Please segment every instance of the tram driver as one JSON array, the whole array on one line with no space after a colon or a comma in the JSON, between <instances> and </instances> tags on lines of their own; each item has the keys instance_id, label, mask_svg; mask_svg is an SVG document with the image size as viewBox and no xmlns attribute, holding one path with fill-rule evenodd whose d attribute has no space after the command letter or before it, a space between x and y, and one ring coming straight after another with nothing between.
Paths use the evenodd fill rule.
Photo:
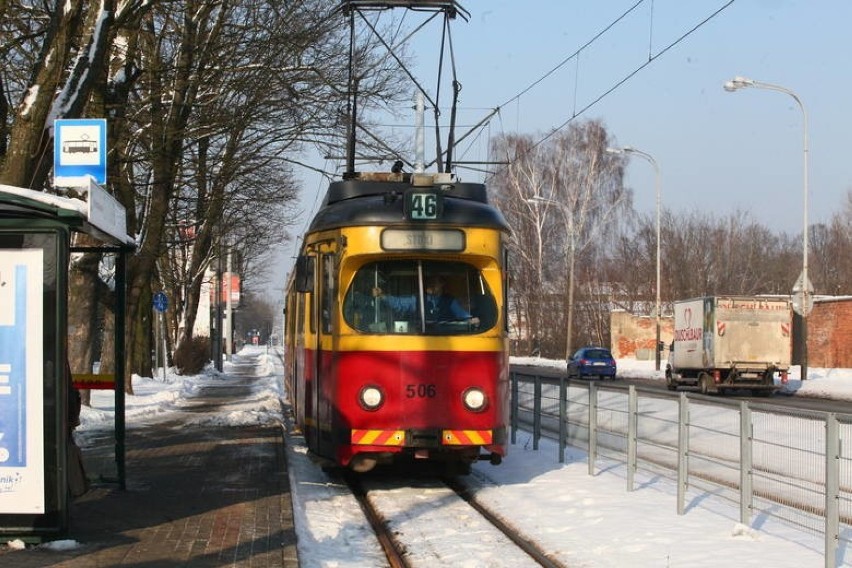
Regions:
<instances>
[{"instance_id":1,"label":"tram driver","mask_svg":"<svg viewBox=\"0 0 852 568\"><path fill-rule=\"evenodd\" d=\"M453 295L445 291L445 279L439 275L433 275L426 279L425 311L427 321L466 321L475 327L479 325L480 319L465 310ZM373 287L373 296L379 298L395 312L402 314L418 314L418 309L417 295L407 295L401 296L385 295L379 287Z\"/></svg>"}]
</instances>

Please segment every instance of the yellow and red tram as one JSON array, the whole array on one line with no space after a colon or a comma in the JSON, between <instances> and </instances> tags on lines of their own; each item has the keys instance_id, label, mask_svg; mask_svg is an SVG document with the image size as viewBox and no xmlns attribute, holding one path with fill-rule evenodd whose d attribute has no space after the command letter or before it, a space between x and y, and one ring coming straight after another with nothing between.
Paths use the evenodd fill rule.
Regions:
<instances>
[{"instance_id":1,"label":"yellow and red tram","mask_svg":"<svg viewBox=\"0 0 852 568\"><path fill-rule=\"evenodd\" d=\"M506 244L509 228L501 213L488 203L484 184L462 183L450 174L358 173L330 185L322 206L307 231L286 293L285 324L286 378L297 424L302 430L311 453L332 464L366 472L378 464L423 459L445 465L448 471L466 472L475 460L484 459L498 465L507 451L508 373L506 302Z\"/></svg>"}]
</instances>

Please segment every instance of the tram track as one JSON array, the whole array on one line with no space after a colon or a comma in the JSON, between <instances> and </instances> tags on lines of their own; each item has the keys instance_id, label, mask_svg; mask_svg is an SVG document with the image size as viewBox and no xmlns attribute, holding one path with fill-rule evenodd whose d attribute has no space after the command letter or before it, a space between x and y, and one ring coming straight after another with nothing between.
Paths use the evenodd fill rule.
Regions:
<instances>
[{"instance_id":1,"label":"tram track","mask_svg":"<svg viewBox=\"0 0 852 568\"><path fill-rule=\"evenodd\" d=\"M457 494L520 548L541 566L547 568L564 568L563 564L554 560L540 547L531 540L503 521L502 518L492 512L478 502L474 494L467 488L454 479L444 479L445 483Z\"/></svg>"},{"instance_id":2,"label":"tram track","mask_svg":"<svg viewBox=\"0 0 852 568\"><path fill-rule=\"evenodd\" d=\"M477 502L476 497L459 480L448 478L400 479L366 478L347 473L344 480L362 508L383 549L392 568L422 568L457 564L460 559L481 554L482 542L490 542L489 557L481 559L483 566L541 566L547 568L565 568L562 564L552 558L531 539Z\"/></svg>"},{"instance_id":3,"label":"tram track","mask_svg":"<svg viewBox=\"0 0 852 568\"><path fill-rule=\"evenodd\" d=\"M405 557L405 549L395 540L386 520L382 515L371 503L367 497L367 492L356 474L348 472L344 476L344 480L363 511L368 522L375 533L378 541L388 560L390 568L411 568Z\"/></svg>"}]
</instances>

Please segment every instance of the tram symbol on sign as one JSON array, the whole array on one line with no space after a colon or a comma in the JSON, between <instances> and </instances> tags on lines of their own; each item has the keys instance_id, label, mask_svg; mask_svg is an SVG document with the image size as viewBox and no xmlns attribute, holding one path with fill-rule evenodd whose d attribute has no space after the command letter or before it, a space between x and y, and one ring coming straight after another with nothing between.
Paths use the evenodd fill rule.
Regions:
<instances>
[{"instance_id":1,"label":"tram symbol on sign","mask_svg":"<svg viewBox=\"0 0 852 568\"><path fill-rule=\"evenodd\" d=\"M94 166L99 164L101 159L101 135L98 124L87 124L79 125L73 124L64 124L58 133L60 142L58 160L62 166Z\"/></svg>"},{"instance_id":2,"label":"tram symbol on sign","mask_svg":"<svg viewBox=\"0 0 852 568\"><path fill-rule=\"evenodd\" d=\"M98 152L98 144L97 140L90 140L88 134L84 133L81 134L79 139L71 140L66 140L62 142L63 153L73 154L74 153L83 153Z\"/></svg>"}]
</instances>

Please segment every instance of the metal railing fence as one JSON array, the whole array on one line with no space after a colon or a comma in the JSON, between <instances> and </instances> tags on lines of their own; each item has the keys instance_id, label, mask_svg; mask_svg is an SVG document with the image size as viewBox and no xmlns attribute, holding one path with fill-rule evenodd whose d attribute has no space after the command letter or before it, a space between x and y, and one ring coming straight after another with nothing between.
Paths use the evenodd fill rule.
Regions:
<instances>
[{"instance_id":1,"label":"metal railing fence","mask_svg":"<svg viewBox=\"0 0 852 568\"><path fill-rule=\"evenodd\" d=\"M522 424L532 429L532 446L537 451L543 432L558 440L560 463L564 462L566 446L588 450L589 475L594 475L599 458L625 464L628 491L634 491L636 473L641 471L672 479L677 485L677 513L683 515L692 504L709 496L727 501L739 508L741 523L750 527L752 518L772 518L824 536L826 568L841 566L852 541L852 449L843 446L843 440L852 440L852 414L795 410L768 404L666 392L632 386L625 388L595 382L511 372L511 444L517 443L516 433Z\"/></svg>"}]
</instances>

